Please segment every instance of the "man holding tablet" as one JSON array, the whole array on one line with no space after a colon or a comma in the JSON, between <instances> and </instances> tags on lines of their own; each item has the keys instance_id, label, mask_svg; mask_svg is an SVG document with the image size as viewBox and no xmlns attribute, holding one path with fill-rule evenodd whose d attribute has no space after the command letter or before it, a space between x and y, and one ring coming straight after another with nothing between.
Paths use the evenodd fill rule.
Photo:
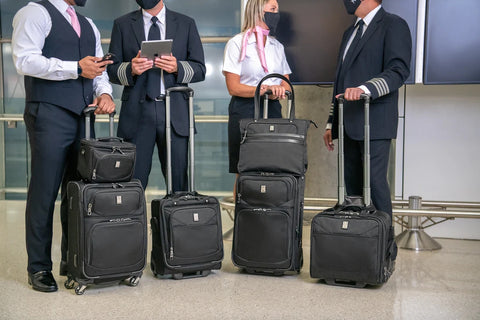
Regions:
<instances>
[{"instance_id":1,"label":"man holding tablet","mask_svg":"<svg viewBox=\"0 0 480 320\"><path fill-rule=\"evenodd\" d=\"M111 83L124 85L118 131L118 136L136 144L137 154L134 177L140 180L146 189L151 168L154 147L157 146L163 174L166 176L165 94L165 89L177 86L186 86L190 83L203 81L206 73L203 48L194 20L186 16L167 9L162 0L136 0L141 9L127 14L114 21L109 51L115 55L114 63L107 68ZM173 191L182 191L188 189L187 171L188 167L188 97L176 92L171 95L172 158L172 183ZM162 54L160 49L154 60L145 57L141 51L143 41L173 40L170 54Z\"/></svg>"}]
</instances>

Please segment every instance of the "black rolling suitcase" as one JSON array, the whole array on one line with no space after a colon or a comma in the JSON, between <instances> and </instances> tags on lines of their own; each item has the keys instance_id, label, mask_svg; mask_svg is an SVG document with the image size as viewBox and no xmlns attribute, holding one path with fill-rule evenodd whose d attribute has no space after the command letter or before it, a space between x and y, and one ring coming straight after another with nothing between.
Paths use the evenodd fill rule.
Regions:
<instances>
[{"instance_id":1,"label":"black rolling suitcase","mask_svg":"<svg viewBox=\"0 0 480 320\"><path fill-rule=\"evenodd\" d=\"M287 78L278 74L270 74L263 78L257 86L255 94L255 119L242 119L240 123L242 138L240 149L238 169L240 173L237 180L232 253L232 260L235 265L250 273L261 273L281 275L289 271L299 272L303 263L302 238L303 202L307 164L306 134L311 121L296 119L293 87ZM279 78L290 84L291 92L287 92L289 108L289 119L268 119L268 95L265 95L263 119L260 119L260 89L262 82L269 78Z\"/></svg>"},{"instance_id":2,"label":"black rolling suitcase","mask_svg":"<svg viewBox=\"0 0 480 320\"><path fill-rule=\"evenodd\" d=\"M313 218L311 226L311 256L310 273L311 277L325 280L326 284L360 287L368 285L377 285L387 282L394 270L396 254L396 247L393 236L393 229L390 215L375 208L371 202L370 196L369 103L369 96L361 95L365 102L365 134L364 167L364 196L345 196L344 178L343 133L343 97L339 98L339 126L338 161L339 171L338 204L334 207L318 214Z\"/></svg>"},{"instance_id":3,"label":"black rolling suitcase","mask_svg":"<svg viewBox=\"0 0 480 320\"><path fill-rule=\"evenodd\" d=\"M86 125L86 137L80 141L80 151L78 157L78 171L83 180L90 182L98 183L103 182L118 182L129 181L132 177L135 165L136 149L135 144L123 141L123 139L114 136L114 132L113 123L115 112L110 114L110 137L90 139L90 115L95 109L95 107L88 107L84 110Z\"/></svg>"},{"instance_id":4,"label":"black rolling suitcase","mask_svg":"<svg viewBox=\"0 0 480 320\"><path fill-rule=\"evenodd\" d=\"M232 252L232 259L234 264L250 273L267 273L277 275L281 275L288 271L294 271L299 272L303 263L302 240L303 198L305 182L303 176L296 176L286 173L243 173L238 176L237 187Z\"/></svg>"},{"instance_id":5,"label":"black rolling suitcase","mask_svg":"<svg viewBox=\"0 0 480 320\"><path fill-rule=\"evenodd\" d=\"M166 125L167 147L167 195L162 199L156 199L151 202L152 216L151 220L152 236L151 269L155 276L171 276L175 279L206 276L213 270L221 268L223 257L223 240L220 205L215 197L203 195L194 191L194 127L193 104L193 89L186 87L176 87L167 89L166 96ZM172 193L171 159L170 94L175 91L186 92L190 95L189 110L190 136L189 140L190 158L190 176L189 191L185 191Z\"/></svg>"},{"instance_id":6,"label":"black rolling suitcase","mask_svg":"<svg viewBox=\"0 0 480 320\"><path fill-rule=\"evenodd\" d=\"M146 265L147 235L146 208L143 188L137 179L130 182L114 183L86 183L82 181L68 183L67 194L69 201L68 226L68 278L64 285L68 289L75 288L76 294L83 294L88 284L97 284L109 282L119 282L125 280L128 285L136 286Z\"/></svg>"}]
</instances>

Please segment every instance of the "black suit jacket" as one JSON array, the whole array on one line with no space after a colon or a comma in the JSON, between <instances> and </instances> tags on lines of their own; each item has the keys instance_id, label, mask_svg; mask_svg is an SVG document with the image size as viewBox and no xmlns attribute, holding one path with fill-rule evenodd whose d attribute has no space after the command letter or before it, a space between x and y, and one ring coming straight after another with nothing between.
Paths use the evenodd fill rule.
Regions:
<instances>
[{"instance_id":1,"label":"black suit jacket","mask_svg":"<svg viewBox=\"0 0 480 320\"><path fill-rule=\"evenodd\" d=\"M354 29L354 25L348 28L344 33L339 54L333 95L332 108L328 122L333 124L333 138L338 138L338 127L336 95L344 92L346 88L364 85L371 91L370 117L371 139L392 139L396 138L398 122L398 90L409 76L410 70L411 49L412 43L409 27L403 19L387 12L382 7L377 13L363 35L351 58L342 62L344 51ZM363 140L364 124L364 116L363 101L350 102L346 101L344 105L344 123L346 132L352 139Z\"/></svg>"},{"instance_id":2,"label":"black suit jacket","mask_svg":"<svg viewBox=\"0 0 480 320\"><path fill-rule=\"evenodd\" d=\"M143 18L141 9L125 15L115 20L112 32L109 52L116 54L114 63L108 66L107 70L112 83L123 85L124 89L121 97L122 103L118 131L118 135L127 139L132 137L136 131L141 112L140 104L146 99L146 83L147 77L146 73L139 76L132 76L131 61L137 54L141 47L141 42L145 40L145 35ZM176 86L186 86L190 83L204 81L206 72L203 48L194 20L186 16L165 8L166 12L166 39L173 39L172 54L176 57L178 64L178 72L174 74L164 72L165 89ZM172 108L171 119L172 126L179 135L188 136L188 95L181 93L171 93L171 104Z\"/></svg>"}]
</instances>

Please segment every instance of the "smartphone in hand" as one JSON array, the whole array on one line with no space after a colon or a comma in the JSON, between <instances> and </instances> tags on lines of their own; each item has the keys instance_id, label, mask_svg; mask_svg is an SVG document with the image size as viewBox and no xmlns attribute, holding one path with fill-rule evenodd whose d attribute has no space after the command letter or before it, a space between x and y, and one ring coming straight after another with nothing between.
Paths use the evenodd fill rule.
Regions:
<instances>
[{"instance_id":1,"label":"smartphone in hand","mask_svg":"<svg viewBox=\"0 0 480 320\"><path fill-rule=\"evenodd\" d=\"M113 60L115 58L115 54L111 53L106 53L99 62L101 62L109 60Z\"/></svg>"}]
</instances>

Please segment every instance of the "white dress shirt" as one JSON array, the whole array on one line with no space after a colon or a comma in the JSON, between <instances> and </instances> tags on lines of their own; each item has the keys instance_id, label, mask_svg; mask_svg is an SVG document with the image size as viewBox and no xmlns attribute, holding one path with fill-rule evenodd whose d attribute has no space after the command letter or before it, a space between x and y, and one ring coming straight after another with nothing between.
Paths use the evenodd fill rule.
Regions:
<instances>
[{"instance_id":1,"label":"white dress shirt","mask_svg":"<svg viewBox=\"0 0 480 320\"><path fill-rule=\"evenodd\" d=\"M163 7L156 17L157 17L158 21L155 23L158 25L160 32L161 40L165 40L166 34L166 23L165 6L163 6ZM144 9L142 9L143 15L144 25L145 37L148 41L148 36L150 28L152 24L151 19L153 16L150 14ZM165 88L164 83L163 70L161 70L161 94L165 94Z\"/></svg>"},{"instance_id":2,"label":"white dress shirt","mask_svg":"<svg viewBox=\"0 0 480 320\"><path fill-rule=\"evenodd\" d=\"M28 5L20 9L15 16L13 20L12 49L14 64L19 74L48 80L59 81L71 79L76 79L79 77L77 69L78 61L63 61L57 58L47 58L42 55L42 51L45 41L51 30L52 24L51 18L48 12L44 6L30 1ZM112 88L105 70L101 76L96 77L93 81L94 92L97 97L104 93L112 95ZM50 3L56 7L65 18L71 25L71 19L67 12L68 4L63 0L49 0ZM101 46L101 42L100 33L91 19L87 18L94 32L96 41L95 55L99 57L103 56L103 50Z\"/></svg>"},{"instance_id":3,"label":"white dress shirt","mask_svg":"<svg viewBox=\"0 0 480 320\"><path fill-rule=\"evenodd\" d=\"M240 83L251 86L257 86L261 79L267 75L262 66L258 52L256 41L256 36L253 31L248 38L245 59L240 61L241 52L244 33L238 34L229 40L225 48L223 68L222 71L236 74L240 76ZM268 71L268 73L278 73L282 75L291 74L291 70L286 59L283 45L275 38L268 36L265 46L265 55ZM268 85L277 85L281 84L282 79L271 78L263 82Z\"/></svg>"}]
</instances>

